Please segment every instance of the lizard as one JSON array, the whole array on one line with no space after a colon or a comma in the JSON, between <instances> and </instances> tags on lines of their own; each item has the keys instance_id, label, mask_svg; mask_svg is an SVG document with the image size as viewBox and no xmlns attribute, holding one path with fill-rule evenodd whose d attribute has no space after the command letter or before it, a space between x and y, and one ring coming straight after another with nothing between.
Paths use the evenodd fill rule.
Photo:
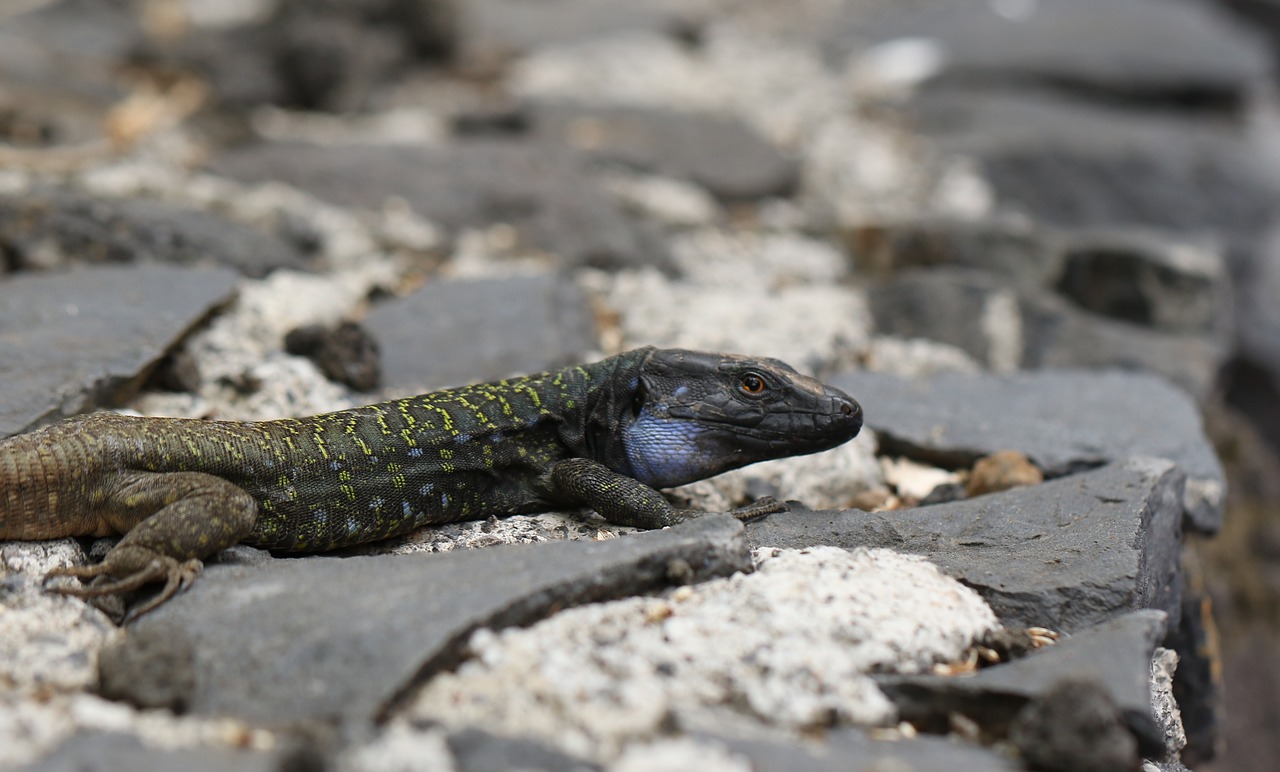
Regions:
<instances>
[{"instance_id":1,"label":"lizard","mask_svg":"<svg viewBox=\"0 0 1280 772\"><path fill-rule=\"evenodd\" d=\"M425 525L562 509L592 508L611 523L654 530L705 513L675 508L659 491L760 461L828 450L859 434L863 410L852 397L772 359L644 347L588 364L307 417L248 422L132 416L108 412L87 413L0 441L0 540L122 536L96 565L58 567L47 574L93 581L47 588L53 592L89 598L130 593L146 584L164 582L163 589L128 614L136 619L183 590L201 573L204 558L239 543L282 553L321 552L406 534ZM787 510L784 504L767 497L726 513L744 520Z\"/></svg>"}]
</instances>

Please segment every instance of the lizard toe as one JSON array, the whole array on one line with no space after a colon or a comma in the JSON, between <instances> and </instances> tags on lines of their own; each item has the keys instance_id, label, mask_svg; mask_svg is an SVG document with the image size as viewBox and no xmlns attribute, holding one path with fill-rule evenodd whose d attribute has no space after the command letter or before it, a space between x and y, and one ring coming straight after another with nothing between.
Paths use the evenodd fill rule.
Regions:
<instances>
[{"instance_id":1,"label":"lizard toe","mask_svg":"<svg viewBox=\"0 0 1280 772\"><path fill-rule=\"evenodd\" d=\"M789 507L785 502L781 502L769 496L765 496L746 506L732 510L726 513L740 520L753 520L767 515L780 513L788 511Z\"/></svg>"}]
</instances>

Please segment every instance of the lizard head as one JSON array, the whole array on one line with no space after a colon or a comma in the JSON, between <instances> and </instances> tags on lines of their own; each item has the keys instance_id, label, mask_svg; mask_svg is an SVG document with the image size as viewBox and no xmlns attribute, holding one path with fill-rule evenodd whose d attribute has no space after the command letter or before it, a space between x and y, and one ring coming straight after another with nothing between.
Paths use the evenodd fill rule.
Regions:
<instances>
[{"instance_id":1,"label":"lizard head","mask_svg":"<svg viewBox=\"0 0 1280 772\"><path fill-rule=\"evenodd\" d=\"M862 425L862 409L850 395L801 374L781 361L674 349L653 350L638 369L629 410L622 427L623 442L631 476L653 487L672 487L760 461L827 450L856 437Z\"/></svg>"}]
</instances>

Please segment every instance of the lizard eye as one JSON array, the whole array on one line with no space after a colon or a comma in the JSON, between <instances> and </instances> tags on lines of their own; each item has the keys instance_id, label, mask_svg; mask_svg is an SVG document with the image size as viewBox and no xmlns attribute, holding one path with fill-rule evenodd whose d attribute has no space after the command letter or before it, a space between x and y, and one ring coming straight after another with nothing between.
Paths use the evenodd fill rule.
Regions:
<instances>
[{"instance_id":1,"label":"lizard eye","mask_svg":"<svg viewBox=\"0 0 1280 772\"><path fill-rule=\"evenodd\" d=\"M759 375L755 373L746 373L740 380L739 387L742 392L752 395L758 395L765 391L766 385L764 379Z\"/></svg>"}]
</instances>

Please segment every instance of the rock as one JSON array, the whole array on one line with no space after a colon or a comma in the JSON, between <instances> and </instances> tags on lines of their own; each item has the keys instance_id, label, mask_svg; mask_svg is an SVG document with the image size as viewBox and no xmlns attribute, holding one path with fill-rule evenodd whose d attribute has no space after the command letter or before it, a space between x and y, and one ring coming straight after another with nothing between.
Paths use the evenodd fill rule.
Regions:
<instances>
[{"instance_id":1,"label":"rock","mask_svg":"<svg viewBox=\"0 0 1280 772\"><path fill-rule=\"evenodd\" d=\"M17 269L53 269L76 263L154 262L195 265L224 265L249 276L260 277L279 268L304 269L311 267L305 255L281 241L211 213L164 202L135 199L96 198L63 190L48 193L28 192L20 195L0 196L0 248Z\"/></svg>"},{"instance_id":2,"label":"rock","mask_svg":"<svg viewBox=\"0 0 1280 772\"><path fill-rule=\"evenodd\" d=\"M379 303L369 314L364 323L382 351L383 378L387 387L425 390L539 372L578 363L596 347L593 320L584 295L570 280L553 275L497 279L447 280L430 283L408 297Z\"/></svg>"},{"instance_id":3,"label":"rock","mask_svg":"<svg viewBox=\"0 0 1280 772\"><path fill-rule=\"evenodd\" d=\"M875 373L853 373L830 377L830 383L851 393L866 407L867 424L880 439L882 453L907 456L951 468L969 467L976 459L1003 449L1019 449L1050 478L1141 454L1171 459L1189 477L1184 502L1187 526L1211 534L1221 526L1225 487L1224 474L1193 401L1158 377L1133 373L1069 371L990 374L942 374L926 379L907 380Z\"/></svg>"},{"instance_id":4,"label":"rock","mask_svg":"<svg viewBox=\"0 0 1280 772\"><path fill-rule=\"evenodd\" d=\"M651 108L618 106L595 107L561 103L540 103L533 108L533 122L536 136L567 145L591 158L621 164L642 171L684 179L700 185L719 198L734 201L791 195L798 181L798 165L740 120L725 116Z\"/></svg>"},{"instance_id":5,"label":"rock","mask_svg":"<svg viewBox=\"0 0 1280 772\"><path fill-rule=\"evenodd\" d=\"M318 325L310 325L297 328L286 335L284 343L286 352L311 359L328 378L358 391L371 391L378 387L380 380L379 348L375 339L359 325L351 322L345 322L331 329Z\"/></svg>"},{"instance_id":6,"label":"rock","mask_svg":"<svg viewBox=\"0 0 1280 772\"><path fill-rule=\"evenodd\" d=\"M1018 297L1015 291L1001 279L980 271L944 268L927 271L913 271L878 283L868 289L868 299L878 333L907 338L924 338L956 346L997 371L1008 371L1017 368L1022 358Z\"/></svg>"},{"instance_id":7,"label":"rock","mask_svg":"<svg viewBox=\"0 0 1280 772\"><path fill-rule=\"evenodd\" d=\"M561 771L588 772L601 769L598 765L571 756L527 738L501 736L476 728L467 728L448 735L446 741L453 758L457 772L490 772L507 769L553 772Z\"/></svg>"},{"instance_id":8,"label":"rock","mask_svg":"<svg viewBox=\"0 0 1280 772\"><path fill-rule=\"evenodd\" d=\"M909 36L935 39L945 53L944 65L934 80L937 86L999 85L1014 88L1027 85L1104 98L1164 103L1176 107L1241 107L1250 88L1269 77L1271 58L1259 39L1213 6L1191 2L1160 2L1156 0L1041 0L1032 6L992 6L975 0L900 10L864 32L875 39L886 40ZM835 33L827 47L834 52L848 52L851 36Z\"/></svg>"},{"instance_id":9,"label":"rock","mask_svg":"<svg viewBox=\"0 0 1280 772\"><path fill-rule=\"evenodd\" d=\"M1088 234L1073 234L1066 245L1061 278L1057 284L1058 291L1082 308L1108 317L1173 333L1225 332L1230 326L1231 308L1227 299L1229 288L1223 256L1219 252L1143 231L1118 230Z\"/></svg>"},{"instance_id":10,"label":"rock","mask_svg":"<svg viewBox=\"0 0 1280 772\"><path fill-rule=\"evenodd\" d=\"M193 588L132 625L120 655L102 660L102 679L128 689L128 699L138 701L148 693L148 684L178 683L189 675L159 666L182 661L180 657L154 658L135 670L128 649L158 652L178 644L192 647L193 688L184 701L192 715L233 715L268 727L305 726L317 731L332 725L349 736L361 736L410 686L458 663L474 629L524 625L564 607L633 594L669 584L671 567L678 565L698 580L750 568L739 523L723 517L707 517L671 529L602 542L522 545L449 554L280 560L242 565L210 565Z\"/></svg>"},{"instance_id":11,"label":"rock","mask_svg":"<svg viewBox=\"0 0 1280 772\"><path fill-rule=\"evenodd\" d=\"M281 143L257 145L223 153L213 159L212 171L245 181L277 180L294 186L336 205L379 211L390 197L401 197L417 213L454 231L505 223L515 227L522 245L551 252L566 265L617 268L655 264L666 268L668 259L647 233L609 201L575 157L562 150L525 142L477 139L436 147L345 145L340 152L325 146Z\"/></svg>"},{"instance_id":12,"label":"rock","mask_svg":"<svg viewBox=\"0 0 1280 772\"><path fill-rule=\"evenodd\" d=\"M824 732L821 744L787 744L760 739L722 738L722 742L733 752L748 757L755 772L833 772L910 769L914 772L1011 772L1022 768L1011 760L993 751L951 738L922 736L914 738L872 739L863 728L841 728Z\"/></svg>"},{"instance_id":13,"label":"rock","mask_svg":"<svg viewBox=\"0 0 1280 772\"><path fill-rule=\"evenodd\" d=\"M511 60L534 49L638 30L662 33L678 31L688 25L675 6L646 2L618 3L595 0L555 0L534 5L518 0L471 0L460 4L460 61L469 70L483 72L498 71Z\"/></svg>"},{"instance_id":14,"label":"rock","mask_svg":"<svg viewBox=\"0 0 1280 772\"><path fill-rule=\"evenodd\" d=\"M847 548L877 546L925 556L948 574L980 592L1006 626L1041 626L1069 632L1082 629L1129 610L1158 609L1168 613L1175 626L1180 613L1178 559L1181 536L1183 473L1165 459L1137 458L1033 486L967 500L911 509L872 513L855 510L817 512L797 509L750 524L747 540L753 545L796 549L828 544Z\"/></svg>"},{"instance_id":15,"label":"rock","mask_svg":"<svg viewBox=\"0 0 1280 772\"><path fill-rule=\"evenodd\" d=\"M842 235L861 274L883 278L919 268L951 267L981 270L996 275L1024 290L1048 287L1061 271L1061 248L1057 237L1026 218L1000 216L978 220L935 218L906 219L897 221L873 221L849 228Z\"/></svg>"},{"instance_id":16,"label":"rock","mask_svg":"<svg viewBox=\"0 0 1280 772\"><path fill-rule=\"evenodd\" d=\"M973 497L1006 490L1011 488L1041 484L1044 478L1043 474L1022 452L1006 450L979 459L974 465L966 489L966 496Z\"/></svg>"},{"instance_id":17,"label":"rock","mask_svg":"<svg viewBox=\"0 0 1280 772\"><path fill-rule=\"evenodd\" d=\"M1022 365L1027 368L1116 368L1149 372L1164 376L1200 401L1208 400L1229 352L1229 343L1217 334L1180 334L1163 332L1082 312L1060 298L1047 295L1023 296L1021 304Z\"/></svg>"},{"instance_id":18,"label":"rock","mask_svg":"<svg viewBox=\"0 0 1280 772\"><path fill-rule=\"evenodd\" d=\"M181 769L193 772L283 772L287 770L305 768L319 761L306 751L273 751L267 752L215 746L177 749L163 749L145 746L136 736L112 732L87 732L74 735L43 759L24 768L28 772L61 772L74 769L80 772L105 772L124 769L141 770Z\"/></svg>"},{"instance_id":19,"label":"rock","mask_svg":"<svg viewBox=\"0 0 1280 772\"><path fill-rule=\"evenodd\" d=\"M0 436L7 436L67 416L123 401L145 380L149 369L212 309L228 300L238 277L229 270L161 266L93 267L59 274L13 276L0 284L0 358L7 370L5 400L0 406Z\"/></svg>"},{"instance_id":20,"label":"rock","mask_svg":"<svg viewBox=\"0 0 1280 772\"><path fill-rule=\"evenodd\" d=\"M1063 679L1043 694L1032 699L1016 716L1010 729L1010 740L1031 767L1048 772L1113 772L1117 770L1135 770L1139 765L1137 742L1124 723L1123 717L1103 685L1093 680Z\"/></svg>"},{"instance_id":21,"label":"rock","mask_svg":"<svg viewBox=\"0 0 1280 772\"><path fill-rule=\"evenodd\" d=\"M977 722L988 736L1001 737L1032 715L1021 716L1030 704L1032 713L1054 709L1050 698L1061 697L1059 731L1069 728L1071 720L1086 719L1099 702L1110 705L1112 723L1127 730L1128 740L1146 757L1158 757L1164 753L1163 737L1152 713L1149 673L1153 654L1165 632L1165 615L1158 611L1137 611L1088 628L1021 659L987 668L965 677L927 676L883 677L877 680L898 708L902 719L928 726L946 726L951 712L958 712ZM1084 746L1090 742L1086 726L1073 729L1077 745Z\"/></svg>"}]
</instances>

